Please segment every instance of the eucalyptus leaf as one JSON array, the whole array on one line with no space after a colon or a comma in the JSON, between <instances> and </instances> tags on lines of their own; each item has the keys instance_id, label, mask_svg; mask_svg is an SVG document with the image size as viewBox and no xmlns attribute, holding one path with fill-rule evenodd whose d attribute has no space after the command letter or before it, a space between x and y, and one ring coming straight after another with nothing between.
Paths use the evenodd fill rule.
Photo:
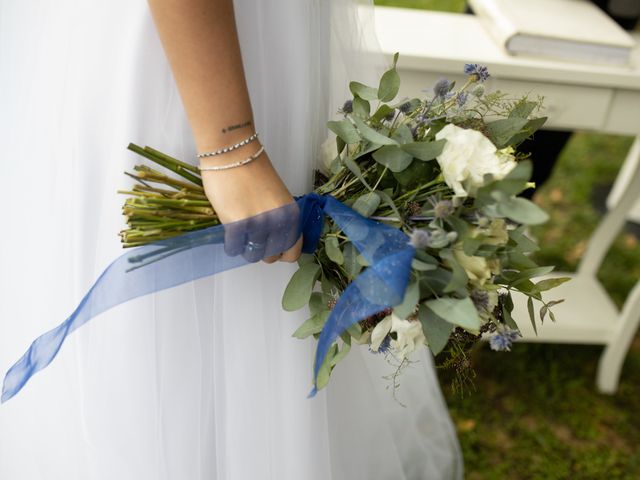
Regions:
<instances>
[{"instance_id":1,"label":"eucalyptus leaf","mask_svg":"<svg viewBox=\"0 0 640 480\"><path fill-rule=\"evenodd\" d=\"M388 70L382 75L378 89L378 94L377 96L379 100L384 102L388 102L394 99L399 91L400 83L400 77L394 66L392 69Z\"/></svg>"},{"instance_id":2,"label":"eucalyptus leaf","mask_svg":"<svg viewBox=\"0 0 640 480\"><path fill-rule=\"evenodd\" d=\"M497 205L497 210L499 214L519 223L530 225L536 225L544 223L548 220L549 217L547 213L531 201L521 197L514 197L502 202Z\"/></svg>"},{"instance_id":3,"label":"eucalyptus leaf","mask_svg":"<svg viewBox=\"0 0 640 480\"><path fill-rule=\"evenodd\" d=\"M380 148L381 145L369 142L367 142L363 148L357 153L353 156L353 160L359 159L360 158Z\"/></svg>"},{"instance_id":4,"label":"eucalyptus leaf","mask_svg":"<svg viewBox=\"0 0 640 480\"><path fill-rule=\"evenodd\" d=\"M546 123L547 117L540 117L528 121L526 125L523 128L521 132L512 137L509 141L509 145L517 145L534 134L538 130Z\"/></svg>"},{"instance_id":5,"label":"eucalyptus leaf","mask_svg":"<svg viewBox=\"0 0 640 480\"><path fill-rule=\"evenodd\" d=\"M302 339L306 338L310 336L321 332L329 316L330 311L325 311L314 315L306 321L291 335L296 338Z\"/></svg>"},{"instance_id":6,"label":"eucalyptus leaf","mask_svg":"<svg viewBox=\"0 0 640 480\"><path fill-rule=\"evenodd\" d=\"M511 172L501 180L492 183L489 188L493 189L497 189L507 195L517 195L527 188L527 186L532 174L532 162L525 160L517 163Z\"/></svg>"},{"instance_id":7,"label":"eucalyptus leaf","mask_svg":"<svg viewBox=\"0 0 640 480\"><path fill-rule=\"evenodd\" d=\"M394 145L385 145L371 155L377 162L389 168L393 172L400 172L409 166L413 159L412 155L405 152L399 147Z\"/></svg>"},{"instance_id":8,"label":"eucalyptus leaf","mask_svg":"<svg viewBox=\"0 0 640 480\"><path fill-rule=\"evenodd\" d=\"M481 325L481 320L475 307L472 301L469 297L462 299L448 298L444 297L442 298L430 300L425 303L427 307L436 314L445 320L453 324L461 327L470 332L478 333Z\"/></svg>"},{"instance_id":9,"label":"eucalyptus leaf","mask_svg":"<svg viewBox=\"0 0 640 480\"><path fill-rule=\"evenodd\" d=\"M370 121L374 123L379 123L391 113L396 109L386 104L382 104L370 118Z\"/></svg>"},{"instance_id":10,"label":"eucalyptus leaf","mask_svg":"<svg viewBox=\"0 0 640 480\"><path fill-rule=\"evenodd\" d=\"M429 161L434 159L441 154L446 142L445 138L440 140L417 142L412 142L401 145L403 151L420 160L425 161Z\"/></svg>"},{"instance_id":11,"label":"eucalyptus leaf","mask_svg":"<svg viewBox=\"0 0 640 480\"><path fill-rule=\"evenodd\" d=\"M444 289L451 281L452 274L449 270L439 267L434 270L425 272L422 271L419 279L421 291L422 292L421 296L424 297L444 294Z\"/></svg>"},{"instance_id":12,"label":"eucalyptus leaf","mask_svg":"<svg viewBox=\"0 0 640 480\"><path fill-rule=\"evenodd\" d=\"M395 130L392 135L391 138L395 140L401 144L405 144L413 142L413 135L410 128L405 124L400 124Z\"/></svg>"},{"instance_id":13,"label":"eucalyptus leaf","mask_svg":"<svg viewBox=\"0 0 640 480\"><path fill-rule=\"evenodd\" d=\"M452 271L452 276L450 282L444 289L444 293L450 293L458 291L463 291L465 290L469 279L464 268L457 262L451 250L447 249L443 249L438 253L443 260L446 260L447 265Z\"/></svg>"},{"instance_id":14,"label":"eucalyptus leaf","mask_svg":"<svg viewBox=\"0 0 640 480\"><path fill-rule=\"evenodd\" d=\"M416 306L419 302L420 292L418 283L414 281L409 284L406 290L402 303L398 305L393 308L394 313L400 318L405 319L411 315L414 311Z\"/></svg>"},{"instance_id":15,"label":"eucalyptus leaf","mask_svg":"<svg viewBox=\"0 0 640 480\"><path fill-rule=\"evenodd\" d=\"M371 216L377 209L380 204L381 200L380 196L375 192L368 192L358 197L352 206L353 209L362 215L366 217Z\"/></svg>"},{"instance_id":16,"label":"eucalyptus leaf","mask_svg":"<svg viewBox=\"0 0 640 480\"><path fill-rule=\"evenodd\" d=\"M354 119L359 117L366 118L370 115L370 103L366 100L363 99L357 96L353 99L352 106L354 115Z\"/></svg>"},{"instance_id":17,"label":"eucalyptus leaf","mask_svg":"<svg viewBox=\"0 0 640 480\"><path fill-rule=\"evenodd\" d=\"M429 271L434 270L438 267L437 266L429 263L424 262L416 258L415 257L412 261L412 268L418 271Z\"/></svg>"},{"instance_id":18,"label":"eucalyptus leaf","mask_svg":"<svg viewBox=\"0 0 640 480\"><path fill-rule=\"evenodd\" d=\"M421 250L417 250L415 256L418 259L425 263L430 264L437 267L439 263L438 259Z\"/></svg>"},{"instance_id":19,"label":"eucalyptus leaf","mask_svg":"<svg viewBox=\"0 0 640 480\"><path fill-rule=\"evenodd\" d=\"M314 315L319 313L327 309L327 294L320 292L313 292L310 298L309 303L309 309L311 314Z\"/></svg>"},{"instance_id":20,"label":"eucalyptus leaf","mask_svg":"<svg viewBox=\"0 0 640 480\"><path fill-rule=\"evenodd\" d=\"M369 262L366 259L362 254L358 254L356 258L356 260L362 267L366 267L369 266Z\"/></svg>"},{"instance_id":21,"label":"eucalyptus leaf","mask_svg":"<svg viewBox=\"0 0 640 480\"><path fill-rule=\"evenodd\" d=\"M360 136L357 131L355 127L349 119L345 119L338 121L331 121L327 122L327 127L346 143L351 144L360 143Z\"/></svg>"},{"instance_id":22,"label":"eucalyptus leaf","mask_svg":"<svg viewBox=\"0 0 640 480\"><path fill-rule=\"evenodd\" d=\"M516 117L511 118L506 118L493 121L486 124L486 128L489 135L497 148L502 148L508 146L512 137L521 132L524 127L528 123L527 119Z\"/></svg>"},{"instance_id":23,"label":"eucalyptus leaf","mask_svg":"<svg viewBox=\"0 0 640 480\"><path fill-rule=\"evenodd\" d=\"M435 167L433 163L420 161L413 161L407 168L399 172L392 173L394 178L407 190L418 187L418 186L429 182L435 177Z\"/></svg>"},{"instance_id":24,"label":"eucalyptus leaf","mask_svg":"<svg viewBox=\"0 0 640 480\"><path fill-rule=\"evenodd\" d=\"M509 232L510 238L515 241L517 245L519 250L524 253L538 251L540 248L537 243L525 235L524 230L525 226L523 226Z\"/></svg>"},{"instance_id":25,"label":"eucalyptus leaf","mask_svg":"<svg viewBox=\"0 0 640 480\"><path fill-rule=\"evenodd\" d=\"M339 246L339 241L337 237L333 236L328 236L325 241L325 250L330 260L339 265L342 265L344 262L344 257L341 250Z\"/></svg>"},{"instance_id":26,"label":"eucalyptus leaf","mask_svg":"<svg viewBox=\"0 0 640 480\"><path fill-rule=\"evenodd\" d=\"M378 92L376 88L370 87L354 80L349 83L349 88L352 94L361 98L365 100L378 100Z\"/></svg>"},{"instance_id":27,"label":"eucalyptus leaf","mask_svg":"<svg viewBox=\"0 0 640 480\"><path fill-rule=\"evenodd\" d=\"M334 366L347 355L350 350L351 346L351 336L347 334L342 334L341 337L343 341L343 346L339 351L333 358L331 362L332 367Z\"/></svg>"},{"instance_id":28,"label":"eucalyptus leaf","mask_svg":"<svg viewBox=\"0 0 640 480\"><path fill-rule=\"evenodd\" d=\"M345 245L343 249L344 263L344 267L346 272L352 279L356 277L360 271L362 267L357 260L358 252L353 243L350 242Z\"/></svg>"},{"instance_id":29,"label":"eucalyptus leaf","mask_svg":"<svg viewBox=\"0 0 640 480\"><path fill-rule=\"evenodd\" d=\"M344 163L345 165L367 189L373 191L373 189L368 183L364 177L360 168L357 163L348 157L344 157Z\"/></svg>"},{"instance_id":30,"label":"eucalyptus leaf","mask_svg":"<svg viewBox=\"0 0 640 480\"><path fill-rule=\"evenodd\" d=\"M446 321L424 305L420 305L419 310L419 318L422 325L423 331L433 355L438 355L446 346L451 333L454 327L452 323Z\"/></svg>"},{"instance_id":31,"label":"eucalyptus leaf","mask_svg":"<svg viewBox=\"0 0 640 480\"><path fill-rule=\"evenodd\" d=\"M375 144L382 145L397 145L396 141L386 136L379 133L375 130L367 125L358 117L353 118L357 128L362 136L364 138Z\"/></svg>"},{"instance_id":32,"label":"eucalyptus leaf","mask_svg":"<svg viewBox=\"0 0 640 480\"><path fill-rule=\"evenodd\" d=\"M523 99L517 103L509 114L509 118L523 118L527 119L531 115L538 104L537 102L530 101Z\"/></svg>"},{"instance_id":33,"label":"eucalyptus leaf","mask_svg":"<svg viewBox=\"0 0 640 480\"><path fill-rule=\"evenodd\" d=\"M294 274L287 285L284 292L282 300L282 308L287 311L292 311L300 309L308 303L314 286L317 279L320 274L320 265L311 261L302 265Z\"/></svg>"},{"instance_id":34,"label":"eucalyptus leaf","mask_svg":"<svg viewBox=\"0 0 640 480\"><path fill-rule=\"evenodd\" d=\"M301 266L308 263L314 262L314 255L312 254L306 253L302 253L298 258L297 262L299 266Z\"/></svg>"},{"instance_id":35,"label":"eucalyptus leaf","mask_svg":"<svg viewBox=\"0 0 640 480\"><path fill-rule=\"evenodd\" d=\"M322 364L319 369L316 379L316 388L319 390L323 388L327 385L332 369L332 362L334 358L338 352L338 346L335 342L329 349Z\"/></svg>"},{"instance_id":36,"label":"eucalyptus leaf","mask_svg":"<svg viewBox=\"0 0 640 480\"><path fill-rule=\"evenodd\" d=\"M389 206L392 210L396 216L397 218L401 218L400 212L395 204L395 203L389 194L385 191L377 191L378 194L381 198L385 205Z\"/></svg>"}]
</instances>

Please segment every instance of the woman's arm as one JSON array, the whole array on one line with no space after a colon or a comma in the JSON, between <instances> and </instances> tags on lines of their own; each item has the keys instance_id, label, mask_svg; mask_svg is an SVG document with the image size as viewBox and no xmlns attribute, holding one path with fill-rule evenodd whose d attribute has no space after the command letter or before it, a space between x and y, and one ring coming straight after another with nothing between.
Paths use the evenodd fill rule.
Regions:
<instances>
[{"instance_id":1,"label":"woman's arm","mask_svg":"<svg viewBox=\"0 0 640 480\"><path fill-rule=\"evenodd\" d=\"M236 27L232 0L148 0L152 15L168 58L192 129L199 152L212 151L238 142L256 132L244 73ZM203 180L206 193L222 222L227 223L293 202L293 198L273 167L266 152L255 160L243 166L220 171L203 171ZM261 145L257 140L222 155L202 159L202 165L224 165L246 158L256 152ZM302 243L301 239L279 259L294 262L299 256ZM269 263L276 258L268 258Z\"/></svg>"}]
</instances>

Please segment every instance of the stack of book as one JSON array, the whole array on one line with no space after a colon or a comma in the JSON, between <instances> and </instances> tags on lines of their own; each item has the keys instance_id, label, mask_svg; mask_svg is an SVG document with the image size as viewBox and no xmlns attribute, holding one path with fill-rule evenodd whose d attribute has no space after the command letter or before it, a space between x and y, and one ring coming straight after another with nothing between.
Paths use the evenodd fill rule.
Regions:
<instances>
[{"instance_id":1,"label":"stack of book","mask_svg":"<svg viewBox=\"0 0 640 480\"><path fill-rule=\"evenodd\" d=\"M469 0L470 6L492 35L512 55L526 55L572 61L623 66L630 63L631 53L635 45L633 37L620 27L599 8L587 0Z\"/></svg>"}]
</instances>

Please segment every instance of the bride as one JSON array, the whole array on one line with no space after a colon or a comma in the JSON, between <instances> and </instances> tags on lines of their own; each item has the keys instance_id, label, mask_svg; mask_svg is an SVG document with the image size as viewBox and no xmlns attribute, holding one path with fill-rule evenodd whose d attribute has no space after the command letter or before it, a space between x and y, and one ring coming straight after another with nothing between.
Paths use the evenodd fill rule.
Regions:
<instances>
[{"instance_id":1,"label":"bride","mask_svg":"<svg viewBox=\"0 0 640 480\"><path fill-rule=\"evenodd\" d=\"M347 79L374 82L379 71L360 48L368 30L354 3L346 0L115 0L0 1L0 146L4 195L3 234L0 239L0 370L6 371L36 336L63 321L106 265L122 252L116 236L122 226L119 189L137 158L125 149L128 142L149 145L195 164L196 154L214 151L259 136L226 153L199 159L208 167L227 165L252 156L263 145L264 152L243 166L202 172L207 196L225 223L291 202L293 196L310 191L315 158L326 131L324 122L348 96ZM306 314L283 313L279 300L300 252L300 242L282 255L129 302L103 314L71 336L57 358L16 397L0 407L0 477L4 480L61 480L434 479L463 478L458 443L426 349L413 358L419 361L404 373L399 395L406 408L394 400L383 377L394 370L381 358L359 347L338 366L327 389L308 400L314 344L290 338Z\"/></svg>"}]
</instances>

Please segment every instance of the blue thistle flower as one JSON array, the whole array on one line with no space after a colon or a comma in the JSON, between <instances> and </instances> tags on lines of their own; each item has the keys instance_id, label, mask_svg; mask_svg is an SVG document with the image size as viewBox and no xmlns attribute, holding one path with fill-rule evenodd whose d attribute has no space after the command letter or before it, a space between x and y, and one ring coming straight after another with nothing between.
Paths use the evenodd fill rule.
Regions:
<instances>
[{"instance_id":1,"label":"blue thistle flower","mask_svg":"<svg viewBox=\"0 0 640 480\"><path fill-rule=\"evenodd\" d=\"M475 76L477 81L483 82L488 79L490 75L489 75L487 67L476 64L465 64L464 69L464 74L471 76Z\"/></svg>"},{"instance_id":2,"label":"blue thistle flower","mask_svg":"<svg viewBox=\"0 0 640 480\"><path fill-rule=\"evenodd\" d=\"M498 327L495 333L489 336L490 348L495 351L510 351L513 342L517 340L520 335L517 330L513 330L508 327L502 325Z\"/></svg>"},{"instance_id":3,"label":"blue thistle flower","mask_svg":"<svg viewBox=\"0 0 640 480\"><path fill-rule=\"evenodd\" d=\"M377 353L381 354L385 354L389 351L391 338L388 334L383 340L380 345L378 349Z\"/></svg>"},{"instance_id":4,"label":"blue thistle flower","mask_svg":"<svg viewBox=\"0 0 640 480\"><path fill-rule=\"evenodd\" d=\"M428 247L430 243L431 237L430 232L426 230L422 229L414 229L409 235L409 242L414 248L419 249L424 249Z\"/></svg>"},{"instance_id":5,"label":"blue thistle flower","mask_svg":"<svg viewBox=\"0 0 640 480\"><path fill-rule=\"evenodd\" d=\"M354 112L353 111L353 104L352 100L346 100L341 108L341 112L346 114Z\"/></svg>"},{"instance_id":6,"label":"blue thistle flower","mask_svg":"<svg viewBox=\"0 0 640 480\"><path fill-rule=\"evenodd\" d=\"M466 92L460 92L457 98L457 102L458 106L462 107L466 102L468 98L468 93Z\"/></svg>"},{"instance_id":7,"label":"blue thistle flower","mask_svg":"<svg viewBox=\"0 0 640 480\"><path fill-rule=\"evenodd\" d=\"M440 79L436 84L433 89L436 98L441 97L445 97L450 91L453 85L452 82L447 79Z\"/></svg>"},{"instance_id":8,"label":"blue thistle flower","mask_svg":"<svg viewBox=\"0 0 640 480\"><path fill-rule=\"evenodd\" d=\"M399 106L399 110L403 113L405 113L405 114L411 111L412 107L412 106L411 102L407 101Z\"/></svg>"}]
</instances>

